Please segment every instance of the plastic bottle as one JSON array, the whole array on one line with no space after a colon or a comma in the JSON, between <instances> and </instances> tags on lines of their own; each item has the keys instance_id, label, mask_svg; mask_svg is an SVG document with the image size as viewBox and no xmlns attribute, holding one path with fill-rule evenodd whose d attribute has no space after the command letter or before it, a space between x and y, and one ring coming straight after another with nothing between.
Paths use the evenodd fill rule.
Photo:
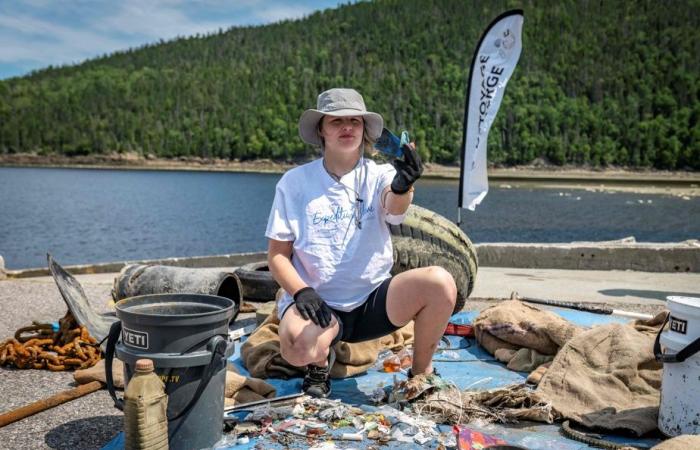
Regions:
<instances>
[{"instance_id":1,"label":"plastic bottle","mask_svg":"<svg viewBox=\"0 0 700 450\"><path fill-rule=\"evenodd\" d=\"M386 358L393 355L392 351L388 349L382 349L384 350L380 351L374 364L372 367L373 369L381 371L384 370L383 362L385 358Z\"/></svg>"},{"instance_id":2,"label":"plastic bottle","mask_svg":"<svg viewBox=\"0 0 700 450\"><path fill-rule=\"evenodd\" d=\"M400 371L401 367L400 359L399 359L398 355L393 354L383 359L383 368L385 372L396 372Z\"/></svg>"},{"instance_id":3,"label":"plastic bottle","mask_svg":"<svg viewBox=\"0 0 700 450\"><path fill-rule=\"evenodd\" d=\"M411 348L404 348L397 355L400 361L401 369L406 369L411 368L413 360L413 352Z\"/></svg>"},{"instance_id":4,"label":"plastic bottle","mask_svg":"<svg viewBox=\"0 0 700 450\"><path fill-rule=\"evenodd\" d=\"M129 382L125 391L124 414L125 450L138 449L168 449L167 395L164 390L164 384L154 372L153 362L149 359L138 359L135 365L135 373Z\"/></svg>"}]
</instances>

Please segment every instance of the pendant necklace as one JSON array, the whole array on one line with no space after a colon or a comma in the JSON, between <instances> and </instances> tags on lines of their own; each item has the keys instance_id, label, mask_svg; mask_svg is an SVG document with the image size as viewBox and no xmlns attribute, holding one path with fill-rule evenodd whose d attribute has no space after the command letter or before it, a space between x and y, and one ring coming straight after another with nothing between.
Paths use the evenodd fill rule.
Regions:
<instances>
[{"instance_id":1,"label":"pendant necklace","mask_svg":"<svg viewBox=\"0 0 700 450\"><path fill-rule=\"evenodd\" d=\"M359 192L353 187L348 186L340 181L341 177L329 170L326 165L325 158L322 158L322 163L324 168L331 178L343 187L349 198L352 202L351 193L347 191L349 189L355 194L354 211L355 222L358 229L362 229L361 211L364 201L361 197ZM356 170L355 175L355 185L361 190L362 186L360 184L363 178L362 173L364 168L364 159L362 155L353 170ZM365 169L364 177L364 181L366 181L366 171ZM361 167L357 170L357 165Z\"/></svg>"}]
</instances>

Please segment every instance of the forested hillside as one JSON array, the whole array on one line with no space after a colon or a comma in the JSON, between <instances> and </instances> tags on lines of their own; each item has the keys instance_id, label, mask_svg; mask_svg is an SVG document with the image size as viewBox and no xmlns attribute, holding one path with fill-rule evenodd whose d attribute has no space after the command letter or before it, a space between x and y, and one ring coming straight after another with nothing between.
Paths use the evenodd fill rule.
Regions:
<instances>
[{"instance_id":1,"label":"forested hillside","mask_svg":"<svg viewBox=\"0 0 700 450\"><path fill-rule=\"evenodd\" d=\"M96 153L135 152L163 157L197 156L247 160L262 158L302 161L315 153L298 139L297 120L302 110L315 105L316 94L332 86L355 87L363 93L369 108L382 113L390 129L408 129L428 161L451 164L459 162L466 81L474 48L485 26L501 12L515 7L525 9L523 51L489 139L489 162L505 165L526 164L538 158L554 164L643 167L700 170L700 0L584 1L386 0L353 4L314 14L302 20L257 27L233 28L210 35L189 37L133 49L70 67L49 68L24 77L0 81L0 153L36 152L40 154L86 155Z\"/></svg>"}]
</instances>

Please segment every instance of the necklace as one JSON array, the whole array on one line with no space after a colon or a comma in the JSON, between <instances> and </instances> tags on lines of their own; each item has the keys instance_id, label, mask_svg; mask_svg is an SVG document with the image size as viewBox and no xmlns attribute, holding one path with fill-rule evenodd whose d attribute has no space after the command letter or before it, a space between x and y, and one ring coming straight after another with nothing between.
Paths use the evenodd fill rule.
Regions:
<instances>
[{"instance_id":1,"label":"necklace","mask_svg":"<svg viewBox=\"0 0 700 450\"><path fill-rule=\"evenodd\" d=\"M363 155L362 155L353 169L355 172L355 185L359 190L359 191L352 187L351 187L340 181L341 177L329 170L326 165L325 158L322 159L322 163L324 168L334 181L342 186L348 195L350 201L352 202L351 194L348 190L352 191L355 195L354 210L353 214L357 228L362 230L362 224L361 217L364 201L361 197L360 193L362 189L360 183L363 179L366 183L366 172ZM356 170L358 165L360 165L359 170ZM364 178L363 175L363 168L364 172Z\"/></svg>"}]
</instances>

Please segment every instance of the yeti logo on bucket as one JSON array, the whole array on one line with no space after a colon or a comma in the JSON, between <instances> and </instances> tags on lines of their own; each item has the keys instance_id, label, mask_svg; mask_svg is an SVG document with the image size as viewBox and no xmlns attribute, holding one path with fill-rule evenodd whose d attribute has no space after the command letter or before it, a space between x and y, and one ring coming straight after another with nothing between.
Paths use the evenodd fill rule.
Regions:
<instances>
[{"instance_id":1,"label":"yeti logo on bucket","mask_svg":"<svg viewBox=\"0 0 700 450\"><path fill-rule=\"evenodd\" d=\"M679 319L672 316L671 315L670 322L670 330L676 332L683 334L686 334L687 330L687 321L685 320Z\"/></svg>"},{"instance_id":2,"label":"yeti logo on bucket","mask_svg":"<svg viewBox=\"0 0 700 450\"><path fill-rule=\"evenodd\" d=\"M122 338L124 343L129 346L138 348L143 349L148 349L148 333L123 328L122 333Z\"/></svg>"}]
</instances>

